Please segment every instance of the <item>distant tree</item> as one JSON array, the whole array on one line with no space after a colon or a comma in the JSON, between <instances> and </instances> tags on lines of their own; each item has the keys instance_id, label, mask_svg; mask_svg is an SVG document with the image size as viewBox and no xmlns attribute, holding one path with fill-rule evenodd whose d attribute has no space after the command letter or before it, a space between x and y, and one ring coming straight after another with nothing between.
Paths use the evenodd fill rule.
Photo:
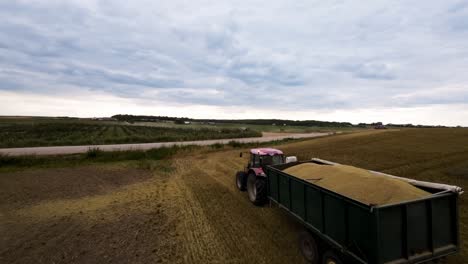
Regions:
<instances>
[{"instance_id":1,"label":"distant tree","mask_svg":"<svg viewBox=\"0 0 468 264\"><path fill-rule=\"evenodd\" d=\"M319 127L334 127L338 128L345 127L372 127L384 125L382 122L366 123L359 123L358 125L354 125L348 122L321 121L315 120L295 120L273 119L193 119L185 117L152 116L142 115L124 115L120 114L112 116L113 119L124 122L166 122L170 121L179 123L187 121L193 123L194 121L206 124L241 124L264 125L277 125L296 126ZM444 127L442 126L436 126L420 125L416 126L412 124L388 124L388 126L397 127L419 127L423 128Z\"/></svg>"}]
</instances>

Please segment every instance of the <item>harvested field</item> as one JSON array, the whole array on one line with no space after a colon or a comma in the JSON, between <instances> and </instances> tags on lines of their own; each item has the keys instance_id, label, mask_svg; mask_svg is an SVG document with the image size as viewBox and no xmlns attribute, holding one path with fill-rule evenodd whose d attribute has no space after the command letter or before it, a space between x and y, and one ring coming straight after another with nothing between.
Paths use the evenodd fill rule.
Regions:
<instances>
[{"instance_id":1,"label":"harvested field","mask_svg":"<svg viewBox=\"0 0 468 264\"><path fill-rule=\"evenodd\" d=\"M234 173L246 164L246 158L239 158L239 150L213 149L180 154L173 158L160 161L146 161L152 166L141 166L139 161L69 168L33 170L0 173L0 190L9 190L0 198L0 263L210 263L305 263L298 250L296 239L301 227L279 208L267 206L260 208L251 205L244 193L239 193L234 184ZM458 185L466 189L468 185L468 146L462 143L468 139L468 130L423 130L415 130L365 132L361 134L342 135L287 144L278 147L290 155L298 155L300 159L318 157L363 168L378 170L401 176ZM468 214L465 194L460 199L460 232L462 243L468 239ZM463 264L468 256L465 243L459 255L449 257L445 263L452 264ZM114 179L108 171L117 171Z\"/></svg>"},{"instance_id":2,"label":"harvested field","mask_svg":"<svg viewBox=\"0 0 468 264\"><path fill-rule=\"evenodd\" d=\"M421 198L431 195L429 193L401 180L391 178L374 174L366 170L351 166L341 165L321 165L313 163L305 163L287 168L284 172L313 183L314 184L341 194L368 205L382 205L402 202Z\"/></svg>"},{"instance_id":3,"label":"harvested field","mask_svg":"<svg viewBox=\"0 0 468 264\"><path fill-rule=\"evenodd\" d=\"M232 172L244 162L241 158L225 161L225 155L236 156L237 151L226 153L218 153L207 156L201 155L168 161L154 162L152 171L136 169L134 165L125 164L29 171L0 174L0 188L8 190L0 202L1 213L0 220L2 239L0 243L0 262L5 263L204 263L282 263L291 259L296 263L304 263L296 245L296 232L300 227L281 211L274 208L256 208L234 188ZM116 172L115 177L98 176L112 171Z\"/></svg>"},{"instance_id":4,"label":"harvested field","mask_svg":"<svg viewBox=\"0 0 468 264\"><path fill-rule=\"evenodd\" d=\"M146 180L151 177L151 173L148 171L130 168L86 166L78 169L68 168L61 168L45 170L28 171L11 173L8 177L0 177L0 186L2 186L2 191L0 194L0 200L9 205L13 205L21 202L21 206L35 204L45 200L66 199L76 199L91 195L100 194L114 190L132 183Z\"/></svg>"}]
</instances>

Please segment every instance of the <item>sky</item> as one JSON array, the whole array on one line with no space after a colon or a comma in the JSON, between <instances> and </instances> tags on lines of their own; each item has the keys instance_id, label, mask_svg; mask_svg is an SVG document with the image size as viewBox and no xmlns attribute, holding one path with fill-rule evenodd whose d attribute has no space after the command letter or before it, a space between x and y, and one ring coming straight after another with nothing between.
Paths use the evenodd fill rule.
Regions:
<instances>
[{"instance_id":1,"label":"sky","mask_svg":"<svg viewBox=\"0 0 468 264\"><path fill-rule=\"evenodd\" d=\"M435 0L421 1L275 1L269 0L233 1L161 1L149 0L119 1L68 0L30 1L0 1L0 115L70 116L93 117L127 114L180 116L196 118L273 118L361 122L407 123L437 125L468 125L468 1Z\"/></svg>"}]
</instances>

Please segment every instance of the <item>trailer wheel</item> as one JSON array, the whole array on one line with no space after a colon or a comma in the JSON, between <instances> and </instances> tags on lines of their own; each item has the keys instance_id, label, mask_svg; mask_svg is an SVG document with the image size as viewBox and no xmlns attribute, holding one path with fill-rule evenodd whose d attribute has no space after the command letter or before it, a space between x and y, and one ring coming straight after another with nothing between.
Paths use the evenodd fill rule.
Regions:
<instances>
[{"instance_id":1,"label":"trailer wheel","mask_svg":"<svg viewBox=\"0 0 468 264\"><path fill-rule=\"evenodd\" d=\"M318 264L320 259L317 245L316 241L311 233L307 231L304 231L299 234L299 246L302 253L305 259L311 264Z\"/></svg>"},{"instance_id":2,"label":"trailer wheel","mask_svg":"<svg viewBox=\"0 0 468 264\"><path fill-rule=\"evenodd\" d=\"M343 263L335 252L331 250L327 250L323 255L322 262L322 264L343 264Z\"/></svg>"},{"instance_id":3,"label":"trailer wheel","mask_svg":"<svg viewBox=\"0 0 468 264\"><path fill-rule=\"evenodd\" d=\"M238 171L236 174L236 184L237 188L241 191L245 191L246 189L247 182L247 178L245 172L241 171Z\"/></svg>"},{"instance_id":4,"label":"trailer wheel","mask_svg":"<svg viewBox=\"0 0 468 264\"><path fill-rule=\"evenodd\" d=\"M251 173L248 175L247 182L247 190L249 198L250 201L255 205L260 206L266 203L266 180L261 177L257 177L255 174Z\"/></svg>"}]
</instances>

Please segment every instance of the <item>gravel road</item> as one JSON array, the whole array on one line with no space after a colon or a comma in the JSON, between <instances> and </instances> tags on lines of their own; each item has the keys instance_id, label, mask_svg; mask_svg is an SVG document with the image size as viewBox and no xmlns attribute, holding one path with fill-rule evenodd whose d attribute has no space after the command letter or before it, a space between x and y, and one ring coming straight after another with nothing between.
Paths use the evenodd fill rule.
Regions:
<instances>
[{"instance_id":1,"label":"gravel road","mask_svg":"<svg viewBox=\"0 0 468 264\"><path fill-rule=\"evenodd\" d=\"M234 141L242 143L265 142L285 139L290 138L298 139L303 138L311 138L325 136L333 133L304 133L286 134L282 135L278 133L264 133L263 137L249 138L218 139L212 140L189 141L171 142L149 143L127 144L99 145L71 146L38 147L14 148L6 148L0 149L0 154L13 156L28 155L54 155L69 154L84 153L93 148L98 148L103 151L143 150L165 147L168 147L176 145L182 146L187 145L210 145L218 143L222 144L226 144L231 141Z\"/></svg>"}]
</instances>

